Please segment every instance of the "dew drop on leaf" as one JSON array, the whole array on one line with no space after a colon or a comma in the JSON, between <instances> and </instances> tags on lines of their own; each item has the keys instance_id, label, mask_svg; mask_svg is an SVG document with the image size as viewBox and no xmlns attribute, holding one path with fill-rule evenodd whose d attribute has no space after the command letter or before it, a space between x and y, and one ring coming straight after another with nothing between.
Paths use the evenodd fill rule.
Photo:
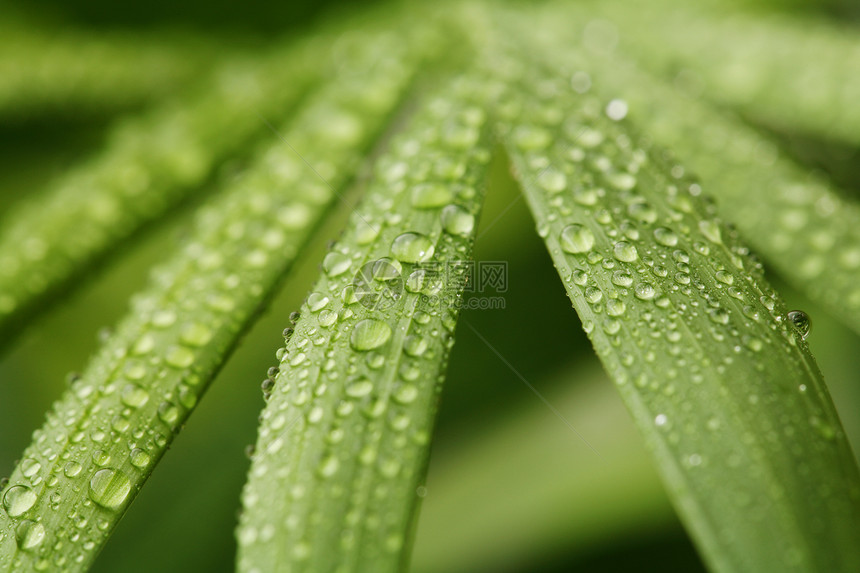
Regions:
<instances>
[{"instance_id":1,"label":"dew drop on leaf","mask_svg":"<svg viewBox=\"0 0 860 573\"><path fill-rule=\"evenodd\" d=\"M624 262L633 262L637 260L638 256L638 252L635 246L626 241L619 241L614 246L613 250L615 258Z\"/></svg>"},{"instance_id":2,"label":"dew drop on leaf","mask_svg":"<svg viewBox=\"0 0 860 573\"><path fill-rule=\"evenodd\" d=\"M803 341L807 338L811 329L811 320L805 312L801 310L792 310L787 313L787 320L794 326Z\"/></svg>"},{"instance_id":3,"label":"dew drop on leaf","mask_svg":"<svg viewBox=\"0 0 860 573\"><path fill-rule=\"evenodd\" d=\"M116 510L126 501L131 490L131 484L129 478L122 471L109 468L98 470L90 480L89 491L89 496L95 503L107 509Z\"/></svg>"},{"instance_id":4,"label":"dew drop on leaf","mask_svg":"<svg viewBox=\"0 0 860 573\"><path fill-rule=\"evenodd\" d=\"M467 236L472 232L475 223L475 219L473 215L463 208L457 205L452 204L445 207L441 213L441 220L444 230L449 234L461 236Z\"/></svg>"},{"instance_id":5,"label":"dew drop on leaf","mask_svg":"<svg viewBox=\"0 0 860 573\"><path fill-rule=\"evenodd\" d=\"M411 197L413 206L419 209L429 209L441 207L449 203L453 198L452 194L448 186L437 183L426 183L417 185L413 188Z\"/></svg>"},{"instance_id":6,"label":"dew drop on leaf","mask_svg":"<svg viewBox=\"0 0 860 573\"><path fill-rule=\"evenodd\" d=\"M594 235L588 228L578 224L572 224L563 229L560 236L560 244L562 249L567 253L576 254L588 252L593 247L595 239Z\"/></svg>"},{"instance_id":7,"label":"dew drop on leaf","mask_svg":"<svg viewBox=\"0 0 860 573\"><path fill-rule=\"evenodd\" d=\"M24 551L31 551L40 546L46 537L46 532L44 526L40 523L29 520L24 520L18 526L16 530L16 538L19 548Z\"/></svg>"},{"instance_id":8,"label":"dew drop on leaf","mask_svg":"<svg viewBox=\"0 0 860 573\"><path fill-rule=\"evenodd\" d=\"M27 511L35 504L37 497L36 493L32 491L29 487L22 485L15 485L8 489L3 499L3 506L7 513L11 517L18 517Z\"/></svg>"},{"instance_id":9,"label":"dew drop on leaf","mask_svg":"<svg viewBox=\"0 0 860 573\"><path fill-rule=\"evenodd\" d=\"M359 351L367 351L372 350L381 346L387 342L391 335L391 329L389 325L381 321L373 319L364 319L357 323L353 329L350 339L350 344L353 349Z\"/></svg>"},{"instance_id":10,"label":"dew drop on leaf","mask_svg":"<svg viewBox=\"0 0 860 573\"><path fill-rule=\"evenodd\" d=\"M347 271L350 267L351 262L349 257L341 253L335 252L329 252L323 260L323 271L330 277L335 277L340 275Z\"/></svg>"},{"instance_id":11,"label":"dew drop on leaf","mask_svg":"<svg viewBox=\"0 0 860 573\"><path fill-rule=\"evenodd\" d=\"M433 244L429 238L423 234L411 232L407 232L400 235L393 240L391 247L391 254L397 259L403 262L412 263L416 263L425 262L433 256L434 252L434 248Z\"/></svg>"}]
</instances>

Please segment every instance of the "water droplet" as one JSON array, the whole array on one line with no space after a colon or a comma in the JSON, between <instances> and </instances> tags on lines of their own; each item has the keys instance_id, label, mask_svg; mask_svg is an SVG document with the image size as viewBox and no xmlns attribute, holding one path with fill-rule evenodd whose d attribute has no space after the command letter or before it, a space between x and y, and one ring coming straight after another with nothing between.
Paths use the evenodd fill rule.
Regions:
<instances>
[{"instance_id":1,"label":"water droplet","mask_svg":"<svg viewBox=\"0 0 860 573\"><path fill-rule=\"evenodd\" d=\"M801 310L792 310L787 313L787 319L794 327L796 329L802 340L806 340L811 330L811 320L805 312Z\"/></svg>"},{"instance_id":2,"label":"water droplet","mask_svg":"<svg viewBox=\"0 0 860 573\"><path fill-rule=\"evenodd\" d=\"M653 298L657 294L654 288L651 284L644 282L637 284L634 290L636 297L642 300L649 300Z\"/></svg>"},{"instance_id":3,"label":"water droplet","mask_svg":"<svg viewBox=\"0 0 860 573\"><path fill-rule=\"evenodd\" d=\"M637 260L638 256L638 252L635 246L628 242L624 241L619 241L614 246L613 252L616 259L625 262L633 262Z\"/></svg>"},{"instance_id":4,"label":"water droplet","mask_svg":"<svg viewBox=\"0 0 860 573\"><path fill-rule=\"evenodd\" d=\"M194 361L195 357L193 352L187 348L180 346L172 346L167 351L165 358L165 362L169 365L179 369L189 367Z\"/></svg>"},{"instance_id":5,"label":"water droplet","mask_svg":"<svg viewBox=\"0 0 860 573\"><path fill-rule=\"evenodd\" d=\"M363 377L347 385L346 392L347 396L354 398L361 398L370 394L374 387L373 383L368 379Z\"/></svg>"},{"instance_id":6,"label":"water droplet","mask_svg":"<svg viewBox=\"0 0 860 573\"><path fill-rule=\"evenodd\" d=\"M149 464L151 460L150 455L145 451L138 448L134 448L131 452L129 456L129 460L132 466L137 468L142 469L146 468Z\"/></svg>"},{"instance_id":7,"label":"water droplet","mask_svg":"<svg viewBox=\"0 0 860 573\"><path fill-rule=\"evenodd\" d=\"M734 281L733 275L724 270L718 270L715 275L716 279L721 282L728 285L732 285Z\"/></svg>"},{"instance_id":8,"label":"water droplet","mask_svg":"<svg viewBox=\"0 0 860 573\"><path fill-rule=\"evenodd\" d=\"M26 477L31 477L37 473L41 468L41 464L36 460L31 458L27 458L21 462L21 473Z\"/></svg>"},{"instance_id":9,"label":"water droplet","mask_svg":"<svg viewBox=\"0 0 860 573\"><path fill-rule=\"evenodd\" d=\"M3 499L3 506L10 517L17 517L23 514L31 508L35 503L37 499L37 495L29 487L22 485L15 485L8 489Z\"/></svg>"},{"instance_id":10,"label":"water droplet","mask_svg":"<svg viewBox=\"0 0 860 573\"><path fill-rule=\"evenodd\" d=\"M657 221L658 215L657 211L649 204L642 202L637 202L630 205L628 209L629 214L636 219L645 223L651 224Z\"/></svg>"},{"instance_id":11,"label":"water droplet","mask_svg":"<svg viewBox=\"0 0 860 573\"><path fill-rule=\"evenodd\" d=\"M453 196L448 186L437 183L426 183L417 185L413 188L411 197L413 206L420 209L438 208L451 202Z\"/></svg>"},{"instance_id":12,"label":"water droplet","mask_svg":"<svg viewBox=\"0 0 860 573\"><path fill-rule=\"evenodd\" d=\"M564 173L552 168L547 168L539 177L539 185L546 191L550 193L558 193L564 190L567 185L567 178Z\"/></svg>"},{"instance_id":13,"label":"water droplet","mask_svg":"<svg viewBox=\"0 0 860 573\"><path fill-rule=\"evenodd\" d=\"M414 357L418 357L424 354L428 346L427 340L423 337L419 335L408 335L404 342L404 351L406 354Z\"/></svg>"},{"instance_id":14,"label":"water droplet","mask_svg":"<svg viewBox=\"0 0 860 573\"><path fill-rule=\"evenodd\" d=\"M627 271L622 269L614 272L612 276L612 282L616 285L625 288L632 286L633 282L633 278L631 274Z\"/></svg>"},{"instance_id":15,"label":"water droplet","mask_svg":"<svg viewBox=\"0 0 860 573\"><path fill-rule=\"evenodd\" d=\"M573 254L584 253L588 251L593 247L595 240L593 233L587 227L577 224L573 224L564 228L560 236L560 244L562 249L566 252Z\"/></svg>"},{"instance_id":16,"label":"water droplet","mask_svg":"<svg viewBox=\"0 0 860 573\"><path fill-rule=\"evenodd\" d=\"M309 308L311 312L317 312L326 306L329 302L329 298L323 294L317 292L313 292L308 296L307 303Z\"/></svg>"},{"instance_id":17,"label":"water droplet","mask_svg":"<svg viewBox=\"0 0 860 573\"><path fill-rule=\"evenodd\" d=\"M619 316L623 315L626 309L626 304L622 301L618 299L609 299L606 303L606 311L608 315L613 316Z\"/></svg>"},{"instance_id":18,"label":"water droplet","mask_svg":"<svg viewBox=\"0 0 860 573\"><path fill-rule=\"evenodd\" d=\"M721 233L719 226L715 221L709 220L703 220L698 223L699 229L706 238L712 242L718 244L722 244Z\"/></svg>"},{"instance_id":19,"label":"water droplet","mask_svg":"<svg viewBox=\"0 0 860 573\"><path fill-rule=\"evenodd\" d=\"M468 236L473 230L475 222L475 217L465 209L457 205L452 204L445 207L441 213L441 221L444 229L448 234L463 236Z\"/></svg>"},{"instance_id":20,"label":"water droplet","mask_svg":"<svg viewBox=\"0 0 860 573\"><path fill-rule=\"evenodd\" d=\"M655 239L659 244L670 247L676 246L678 242L678 236L670 229L663 227L659 227L654 230L653 234Z\"/></svg>"},{"instance_id":21,"label":"water droplet","mask_svg":"<svg viewBox=\"0 0 860 573\"><path fill-rule=\"evenodd\" d=\"M333 476L339 468L339 462L337 458L333 456L328 456L322 460L318 468L318 472L321 477L325 478Z\"/></svg>"},{"instance_id":22,"label":"water droplet","mask_svg":"<svg viewBox=\"0 0 860 573\"><path fill-rule=\"evenodd\" d=\"M123 389L120 397L122 402L129 407L138 408L144 405L148 401L149 397L148 392L136 384L128 384Z\"/></svg>"},{"instance_id":23,"label":"water droplet","mask_svg":"<svg viewBox=\"0 0 860 573\"><path fill-rule=\"evenodd\" d=\"M407 232L396 237L392 243L391 248L391 252L394 257L401 261L409 263L418 263L427 261L434 255L434 246L430 239L426 236L419 233Z\"/></svg>"},{"instance_id":24,"label":"water droplet","mask_svg":"<svg viewBox=\"0 0 860 573\"><path fill-rule=\"evenodd\" d=\"M71 478L76 476L80 473L82 469L82 465L75 461L70 461L65 464L64 469L64 473L67 477Z\"/></svg>"},{"instance_id":25,"label":"water droplet","mask_svg":"<svg viewBox=\"0 0 860 573\"><path fill-rule=\"evenodd\" d=\"M212 331L207 327L200 323L194 322L184 328L180 337L181 342L189 346L196 347L201 347L208 343L212 337Z\"/></svg>"},{"instance_id":26,"label":"water droplet","mask_svg":"<svg viewBox=\"0 0 860 573\"><path fill-rule=\"evenodd\" d=\"M350 339L350 344L353 349L359 351L368 351L380 347L388 341L391 335L391 329L389 325L381 321L373 319L365 319L358 322L353 329Z\"/></svg>"},{"instance_id":27,"label":"water droplet","mask_svg":"<svg viewBox=\"0 0 860 573\"><path fill-rule=\"evenodd\" d=\"M592 287L588 287L585 292L585 297L588 302L592 304L596 304L602 300L603 294L598 288Z\"/></svg>"},{"instance_id":28,"label":"water droplet","mask_svg":"<svg viewBox=\"0 0 860 573\"><path fill-rule=\"evenodd\" d=\"M46 536L46 532L44 526L40 523L29 520L24 520L18 526L16 530L16 540L20 549L24 551L30 551L38 547L44 540Z\"/></svg>"},{"instance_id":29,"label":"water droplet","mask_svg":"<svg viewBox=\"0 0 860 573\"><path fill-rule=\"evenodd\" d=\"M108 509L115 510L122 506L128 497L131 490L131 483L128 477L121 471L108 468L99 470L95 473L90 481L89 492L90 497L94 502L103 507Z\"/></svg>"},{"instance_id":30,"label":"water droplet","mask_svg":"<svg viewBox=\"0 0 860 573\"><path fill-rule=\"evenodd\" d=\"M350 258L342 253L334 252L330 252L325 257L323 261L323 271L330 277L335 277L340 275L349 270L351 263Z\"/></svg>"}]
</instances>

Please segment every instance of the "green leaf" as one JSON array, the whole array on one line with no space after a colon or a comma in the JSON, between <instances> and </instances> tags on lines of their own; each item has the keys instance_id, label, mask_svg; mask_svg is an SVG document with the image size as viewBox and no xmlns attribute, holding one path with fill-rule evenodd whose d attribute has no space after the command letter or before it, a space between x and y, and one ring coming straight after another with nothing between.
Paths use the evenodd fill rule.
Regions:
<instances>
[{"instance_id":1,"label":"green leaf","mask_svg":"<svg viewBox=\"0 0 860 573\"><path fill-rule=\"evenodd\" d=\"M30 21L4 6L4 17L0 25L0 116L6 122L19 122L44 114L79 117L88 114L99 114L162 98L200 76L200 72L210 63L212 48L201 38L178 37L167 33L146 35L136 34L100 33Z\"/></svg>"},{"instance_id":2,"label":"green leaf","mask_svg":"<svg viewBox=\"0 0 860 573\"><path fill-rule=\"evenodd\" d=\"M343 237L323 260L324 273L302 307L301 317L280 356L280 367L262 421L243 500L244 509L238 531L239 546L238 567L240 571L399 571L407 562L414 512L419 501L415 490L423 481L438 394L450 349L489 158L480 83L464 80L446 84L420 110L379 161L365 198L352 215Z\"/></svg>"},{"instance_id":3,"label":"green leaf","mask_svg":"<svg viewBox=\"0 0 860 573\"><path fill-rule=\"evenodd\" d=\"M637 62L675 82L681 92L693 98L706 98L730 105L774 125L789 126L856 145L860 143L860 76L860 43L855 30L819 19L771 13L752 14L737 10L729 13L719 9L700 9L697 5L674 2L626 2L601 2L596 12L608 16L617 27L620 47L636 56Z\"/></svg>"},{"instance_id":4,"label":"green leaf","mask_svg":"<svg viewBox=\"0 0 860 573\"><path fill-rule=\"evenodd\" d=\"M259 155L254 165L196 217L195 228L176 255L154 273L151 286L134 299L131 311L82 375L56 404L0 495L5 511L0 513L0 571L20 571L50 568L76 572L87 568L153 469L242 334L257 315L317 223L359 166L368 148L401 99L428 45L392 34L369 32L341 39L339 63L353 70L315 92L293 121Z\"/></svg>"},{"instance_id":5,"label":"green leaf","mask_svg":"<svg viewBox=\"0 0 860 573\"><path fill-rule=\"evenodd\" d=\"M806 335L787 319L785 305L765 281L759 265L701 195L703 189L622 121L620 110L595 95L571 90L569 80L576 68L541 69L540 64L514 66L502 59L493 67L507 70L515 86L507 104L500 107L507 147L524 194L574 307L654 456L674 504L710 566L717 571L846 571L860 568L860 553L854 539L860 523L860 478L855 461L820 374L803 339ZM524 41L511 48L521 54L534 44ZM544 52L546 61L558 64L560 59Z\"/></svg>"},{"instance_id":6,"label":"green leaf","mask_svg":"<svg viewBox=\"0 0 860 573\"><path fill-rule=\"evenodd\" d=\"M353 20L332 23L312 38L279 47L269 55L252 60L226 60L192 94L162 104L139 117L124 120L114 127L102 152L56 180L44 194L9 210L0 224L0 345L12 337L58 293L74 284L87 269L145 225L157 219L200 189L223 159L237 154L267 130L260 116L280 121L300 100L310 86L340 69L340 54L331 50L333 42ZM385 30L384 22L370 29Z\"/></svg>"},{"instance_id":7,"label":"green leaf","mask_svg":"<svg viewBox=\"0 0 860 573\"><path fill-rule=\"evenodd\" d=\"M604 94L620 100L630 120L644 133L674 152L682 162L707 183L721 215L737 227L745 239L790 283L826 308L856 331L860 333L860 204L845 198L822 178L796 165L772 141L733 116L723 113L701 101L684 96L634 67L620 55L592 48L586 57L575 51L556 49L560 43L575 40L580 36L579 30L554 26L552 17L544 17L545 47L554 58L565 58L569 65L591 78Z\"/></svg>"}]
</instances>

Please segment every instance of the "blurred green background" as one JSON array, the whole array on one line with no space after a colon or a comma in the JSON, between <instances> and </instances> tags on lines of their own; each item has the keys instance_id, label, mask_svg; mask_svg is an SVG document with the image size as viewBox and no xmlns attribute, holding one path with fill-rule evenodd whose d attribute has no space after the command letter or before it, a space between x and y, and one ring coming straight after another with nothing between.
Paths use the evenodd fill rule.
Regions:
<instances>
[{"instance_id":1,"label":"blurred green background","mask_svg":"<svg viewBox=\"0 0 860 573\"><path fill-rule=\"evenodd\" d=\"M419 572L686 571L703 570L699 558L674 515L620 400L597 362L526 209L510 179L504 158L495 162L475 258L509 263L505 309L465 311L462 318L477 330L578 429L599 456L567 427L470 329L461 326L451 360L415 548L414 570ZM243 450L254 441L257 416L263 404L260 383L282 340L280 333L312 284L327 241L336 235L348 211L344 205L319 233L268 312L245 338L128 513L97 562L95 571L231 571L235 547L233 529L248 461ZM83 285L29 328L15 344L0 354L0 476L8 475L46 411L63 390L67 373L82 370L98 345L98 330L113 325L126 310L128 297L145 283L149 269L171 248L194 207L193 201L143 233L139 241L89 275ZM313 29L315 20L348 8L346 2L308 1L278 4L255 0L239 5L222 0L115 4L106 0L0 3L0 7L44 21L47 30L120 31L187 33L213 40L208 57L217 58L229 49L256 50L277 36ZM57 113L0 123L0 214L15 202L37 194L48 180L100 148L111 115ZM856 452L860 439L860 339L770 274L792 307L805 309L815 322L809 342L826 377ZM765 127L810 168L825 170L851 194L860 190L858 152L770 125ZM796 11L803 17L857 19L860 11L852 1L764 0L756 4ZM201 189L201 200L218 189Z\"/></svg>"}]
</instances>

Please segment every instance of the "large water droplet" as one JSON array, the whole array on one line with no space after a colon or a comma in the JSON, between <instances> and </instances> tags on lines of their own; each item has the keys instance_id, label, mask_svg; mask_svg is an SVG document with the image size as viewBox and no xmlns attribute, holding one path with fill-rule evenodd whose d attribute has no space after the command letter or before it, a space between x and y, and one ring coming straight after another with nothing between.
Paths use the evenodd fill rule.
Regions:
<instances>
[{"instance_id":1,"label":"large water droplet","mask_svg":"<svg viewBox=\"0 0 860 573\"><path fill-rule=\"evenodd\" d=\"M99 505L107 509L116 510L126 501L131 490L131 483L126 474L121 471L109 468L105 468L96 472L90 480L89 495L92 500Z\"/></svg>"},{"instance_id":2,"label":"large water droplet","mask_svg":"<svg viewBox=\"0 0 860 573\"><path fill-rule=\"evenodd\" d=\"M359 351L368 351L380 347L388 341L391 335L391 329L389 325L384 322L373 319L364 319L356 324L350 337L350 344L353 349Z\"/></svg>"},{"instance_id":3,"label":"large water droplet","mask_svg":"<svg viewBox=\"0 0 860 573\"><path fill-rule=\"evenodd\" d=\"M587 227L577 224L572 224L563 229L560 236L560 244L562 249L566 252L573 254L585 253L593 247L595 240L593 233Z\"/></svg>"},{"instance_id":4,"label":"large water droplet","mask_svg":"<svg viewBox=\"0 0 860 573\"><path fill-rule=\"evenodd\" d=\"M429 238L423 234L411 232L407 232L398 236L392 243L391 248L391 254L396 258L401 261L409 263L418 263L427 261L433 256L434 250L433 244Z\"/></svg>"},{"instance_id":5,"label":"large water droplet","mask_svg":"<svg viewBox=\"0 0 860 573\"><path fill-rule=\"evenodd\" d=\"M811 320L805 312L801 310L792 310L787 313L787 320L794 326L803 341L807 338L811 329Z\"/></svg>"},{"instance_id":6,"label":"large water droplet","mask_svg":"<svg viewBox=\"0 0 860 573\"><path fill-rule=\"evenodd\" d=\"M44 540L46 536L46 532L44 526L40 523L29 520L24 520L18 526L16 530L16 540L20 549L24 551L31 551L37 548Z\"/></svg>"},{"instance_id":7,"label":"large water droplet","mask_svg":"<svg viewBox=\"0 0 860 573\"><path fill-rule=\"evenodd\" d=\"M3 506L10 517L16 517L21 515L30 509L35 504L37 497L36 493L29 487L22 485L15 485L8 489L3 499Z\"/></svg>"}]
</instances>

